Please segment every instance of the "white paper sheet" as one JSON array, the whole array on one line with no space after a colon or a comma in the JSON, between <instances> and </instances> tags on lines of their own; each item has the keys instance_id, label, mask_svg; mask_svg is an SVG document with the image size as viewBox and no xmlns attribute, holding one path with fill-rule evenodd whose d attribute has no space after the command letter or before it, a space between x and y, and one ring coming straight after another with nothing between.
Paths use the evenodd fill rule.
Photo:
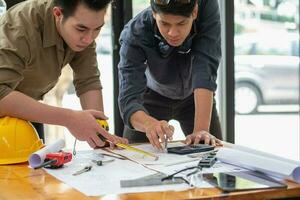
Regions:
<instances>
[{"instance_id":1,"label":"white paper sheet","mask_svg":"<svg viewBox=\"0 0 300 200\"><path fill-rule=\"evenodd\" d=\"M100 149L87 151L79 151L70 163L67 163L63 168L53 170L47 169L47 172L63 182L76 189L88 196L99 196L103 195L127 193L138 192L164 191L171 190L182 190L189 189L190 185L184 184L154 186L125 188L121 188L120 184L120 180L135 179L154 174L158 171L166 174L170 174L184 168L197 165L198 161L193 158L159 152L153 149L150 144L136 146L152 153L156 153L160 157L158 161L150 160L146 159L139 154L132 152L120 150L113 150L113 152L123 155L144 165L138 164L129 160L124 160L116 159L112 162L106 163L102 166L98 166L90 161L93 159L98 160L104 157L100 154L106 152ZM257 170L273 176L275 175L291 179L300 182L300 163L264 153L244 147L231 145L230 148L222 147L217 154L217 158L222 161L215 164L212 168L208 169L204 168L202 173L225 172L242 171L246 168L252 170ZM92 170L77 176L71 175L75 172L83 168L88 165L92 165ZM201 180L197 182L196 186L204 188L212 186ZM105 159L111 159L109 156Z\"/></svg>"},{"instance_id":2,"label":"white paper sheet","mask_svg":"<svg viewBox=\"0 0 300 200\"><path fill-rule=\"evenodd\" d=\"M197 166L198 162L199 161L193 161L195 162L186 163L175 165L170 166L156 165L146 166L149 168L159 172L164 173L169 175L174 173L182 169L184 169L190 167ZM202 173L208 173L227 172L246 171L249 171L245 169L240 167L231 165L217 161L211 168L204 168L202 169Z\"/></svg>"},{"instance_id":3,"label":"white paper sheet","mask_svg":"<svg viewBox=\"0 0 300 200\"><path fill-rule=\"evenodd\" d=\"M136 147L159 156L159 159L155 161L155 160L150 157L144 156L140 154L131 151L123 150L112 150L114 153L122 155L136 162L144 165L148 168L169 175L178 171L185 168L195 166L197 165L199 161L205 153L201 153L185 155L168 154L157 150L153 148L151 144L143 144L134 147ZM228 165L218 162L211 168L203 168L203 173L225 172L244 171L245 169L236 166ZM181 142L176 142L171 144L170 142L169 147L180 146L185 145ZM190 157L190 155L199 155L196 157Z\"/></svg>"},{"instance_id":4,"label":"white paper sheet","mask_svg":"<svg viewBox=\"0 0 300 200\"><path fill-rule=\"evenodd\" d=\"M98 166L90 161L93 159L102 159L99 153L106 151L100 150L78 151L75 158L71 162L67 164L61 169L46 169L47 172L61 181L74 188L78 190L88 196L99 196L103 195L116 194L138 192L163 191L172 190L184 190L190 188L187 184L180 184L157 186L140 187L128 188L121 188L120 184L120 180L134 179L157 173L129 160L124 160L116 159L112 162L106 163L102 166ZM93 166L91 170L80 175L74 176L72 174L77 171L81 169L88 164ZM204 182L202 187L211 187L210 185ZM111 159L110 156L106 158Z\"/></svg>"},{"instance_id":5,"label":"white paper sheet","mask_svg":"<svg viewBox=\"0 0 300 200\"><path fill-rule=\"evenodd\" d=\"M245 147L234 145L230 145L230 148L223 147L218 151L217 156L218 159L223 162L242 167L250 170L254 170L259 171L273 177L284 178L290 179L300 183L300 162L298 162L277 156L262 152L252 149Z\"/></svg>"},{"instance_id":6,"label":"white paper sheet","mask_svg":"<svg viewBox=\"0 0 300 200\"><path fill-rule=\"evenodd\" d=\"M156 160L149 156L146 156L142 154L128 150L120 149L111 150L111 152L124 156L138 163L149 166L152 165L158 165L169 166L176 165L182 163L192 162L193 161L198 160L198 158L193 158L189 157L186 155L182 155L170 154L154 149L151 144L143 144L141 145L133 146L140 149L156 155L160 158ZM169 146L181 146L184 144L180 143L173 143L175 144L170 143Z\"/></svg>"},{"instance_id":7,"label":"white paper sheet","mask_svg":"<svg viewBox=\"0 0 300 200\"><path fill-rule=\"evenodd\" d=\"M52 153L60 151L65 145L65 140L61 139L60 139L55 142L46 146L43 148L35 152L29 156L29 165L34 168L42 164L44 161L47 153Z\"/></svg>"}]
</instances>

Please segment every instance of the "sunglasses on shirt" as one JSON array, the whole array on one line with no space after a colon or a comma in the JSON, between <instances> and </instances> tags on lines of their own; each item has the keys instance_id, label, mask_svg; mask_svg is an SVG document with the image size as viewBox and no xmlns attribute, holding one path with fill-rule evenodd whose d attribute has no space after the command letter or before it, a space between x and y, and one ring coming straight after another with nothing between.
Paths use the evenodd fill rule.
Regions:
<instances>
[{"instance_id":1,"label":"sunglasses on shirt","mask_svg":"<svg viewBox=\"0 0 300 200\"><path fill-rule=\"evenodd\" d=\"M182 4L190 4L191 2L191 0L154 0L154 3L158 5L167 5L172 1Z\"/></svg>"}]
</instances>

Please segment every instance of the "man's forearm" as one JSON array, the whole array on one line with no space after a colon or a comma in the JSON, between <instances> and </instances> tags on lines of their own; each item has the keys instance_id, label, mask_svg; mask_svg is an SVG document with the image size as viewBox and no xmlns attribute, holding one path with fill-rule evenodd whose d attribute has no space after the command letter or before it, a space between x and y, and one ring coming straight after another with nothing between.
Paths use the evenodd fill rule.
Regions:
<instances>
[{"instance_id":1,"label":"man's forearm","mask_svg":"<svg viewBox=\"0 0 300 200\"><path fill-rule=\"evenodd\" d=\"M103 99L102 95L102 91L100 90L92 90L80 95L80 102L83 110L90 109L98 110L99 111L103 111L104 113Z\"/></svg>"},{"instance_id":2,"label":"man's forearm","mask_svg":"<svg viewBox=\"0 0 300 200\"><path fill-rule=\"evenodd\" d=\"M194 128L194 132L198 132L199 131L204 130L209 132L210 123L211 119L212 108L213 100L213 92L209 90L205 89L196 89L194 92L195 111Z\"/></svg>"},{"instance_id":3,"label":"man's forearm","mask_svg":"<svg viewBox=\"0 0 300 200\"><path fill-rule=\"evenodd\" d=\"M66 126L71 117L73 111L69 109L66 109L47 105L39 102L27 96L22 93L15 91L13 91L6 96L0 100L0 117L6 116L10 116L25 119L34 122L53 124L57 125Z\"/></svg>"},{"instance_id":4,"label":"man's forearm","mask_svg":"<svg viewBox=\"0 0 300 200\"><path fill-rule=\"evenodd\" d=\"M133 126L135 130L143 132L146 132L146 127L153 122L157 122L157 120L149 115L143 111L138 111L134 113L133 113L131 117L130 118L130 122L132 126Z\"/></svg>"}]
</instances>

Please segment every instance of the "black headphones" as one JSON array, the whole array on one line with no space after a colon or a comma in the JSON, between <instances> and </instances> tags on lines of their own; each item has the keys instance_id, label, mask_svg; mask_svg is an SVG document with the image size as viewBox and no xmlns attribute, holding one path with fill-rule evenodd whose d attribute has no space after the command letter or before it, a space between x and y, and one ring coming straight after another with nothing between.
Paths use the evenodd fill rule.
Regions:
<instances>
[{"instance_id":1,"label":"black headphones","mask_svg":"<svg viewBox=\"0 0 300 200\"><path fill-rule=\"evenodd\" d=\"M184 42L183 43L183 44L178 47L174 47L168 44L167 42L161 35L156 24L154 24L154 37L158 40L157 43L157 47L160 54L163 58L165 58L169 57L172 53L174 49L180 54L186 54L190 53L192 45L192 41L196 34L197 34L196 24L197 23L193 22L193 28L191 32Z\"/></svg>"}]
</instances>

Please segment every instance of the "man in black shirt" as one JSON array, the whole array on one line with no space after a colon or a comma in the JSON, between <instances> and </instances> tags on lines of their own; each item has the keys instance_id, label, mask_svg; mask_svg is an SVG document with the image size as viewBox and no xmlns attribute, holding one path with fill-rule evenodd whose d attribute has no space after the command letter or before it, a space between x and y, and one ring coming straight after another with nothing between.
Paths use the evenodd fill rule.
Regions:
<instances>
[{"instance_id":1,"label":"man in black shirt","mask_svg":"<svg viewBox=\"0 0 300 200\"><path fill-rule=\"evenodd\" d=\"M221 55L220 22L218 0L151 0L151 8L146 9L140 13L125 26L120 38L121 48L120 53L119 74L120 86L119 103L121 114L125 124L124 137L128 138L130 142L143 142L149 140L152 145L158 149L163 149L160 143L172 138L174 128L167 123L171 119L178 120L185 135L187 144L203 142L215 145L221 142L222 135L214 98L216 86L217 71Z\"/></svg>"}]
</instances>

